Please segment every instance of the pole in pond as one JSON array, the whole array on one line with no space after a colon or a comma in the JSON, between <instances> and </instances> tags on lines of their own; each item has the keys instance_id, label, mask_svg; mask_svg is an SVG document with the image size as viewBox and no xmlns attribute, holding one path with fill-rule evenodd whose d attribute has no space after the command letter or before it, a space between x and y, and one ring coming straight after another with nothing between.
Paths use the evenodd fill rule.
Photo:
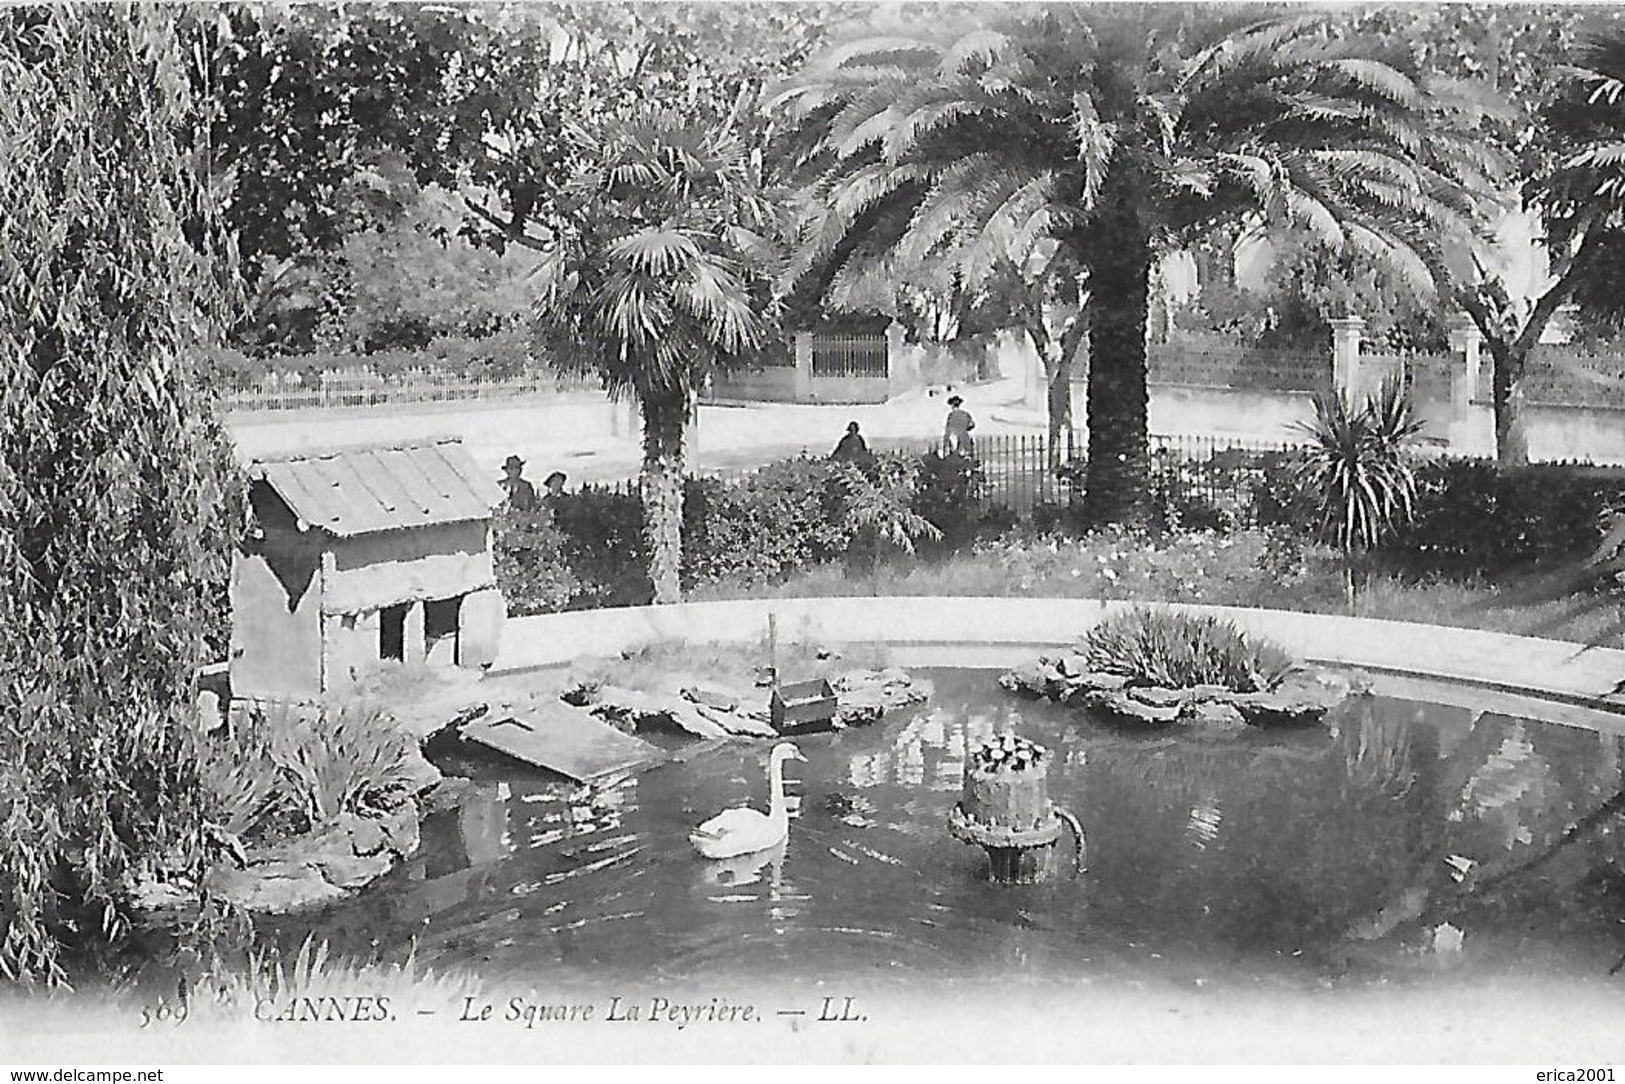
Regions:
<instances>
[{"instance_id":1,"label":"pole in pond","mask_svg":"<svg viewBox=\"0 0 1625 1084\"><path fill-rule=\"evenodd\" d=\"M768 659L767 676L772 684L776 686L778 682L777 651L776 613L771 611L768 615Z\"/></svg>"},{"instance_id":2,"label":"pole in pond","mask_svg":"<svg viewBox=\"0 0 1625 1084\"><path fill-rule=\"evenodd\" d=\"M1082 871L1084 839L1075 818L1054 806L1047 795L1048 750L1028 740L1008 733L989 740L970 753L965 763L962 799L949 815L949 832L961 841L982 846L988 857L991 880L1006 884L1030 884L1052 879L1057 871L1056 847L1063 830L1063 815L1076 836L1077 868Z\"/></svg>"}]
</instances>

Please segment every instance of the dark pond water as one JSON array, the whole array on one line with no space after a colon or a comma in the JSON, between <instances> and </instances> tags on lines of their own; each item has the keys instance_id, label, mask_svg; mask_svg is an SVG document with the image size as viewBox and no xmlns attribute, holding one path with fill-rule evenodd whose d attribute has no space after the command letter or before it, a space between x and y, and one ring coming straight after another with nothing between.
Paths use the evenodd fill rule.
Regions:
<instances>
[{"instance_id":1,"label":"dark pond water","mask_svg":"<svg viewBox=\"0 0 1625 1084\"><path fill-rule=\"evenodd\" d=\"M729 743L601 789L575 787L490 761L443 766L479 772L466 803L427 821L420 856L316 927L338 949L397 958L411 948L429 965L472 967L491 980L597 983L620 977L842 979L912 976L1290 986L1538 975L1600 979L1625 950L1625 739L1584 729L1379 697L1357 704L1315 734L1166 738L1127 733L1059 708L1006 697L987 671L927 671L937 690L926 709L873 727L798 739L809 762L789 765L793 819L787 848L751 859L711 864L691 852L687 829L726 806L765 803L766 744ZM983 854L946 834L968 746L1004 730L1030 737L1054 750L1049 793L1083 822L1088 840L1088 870L1041 887L989 884Z\"/></svg>"}]
</instances>

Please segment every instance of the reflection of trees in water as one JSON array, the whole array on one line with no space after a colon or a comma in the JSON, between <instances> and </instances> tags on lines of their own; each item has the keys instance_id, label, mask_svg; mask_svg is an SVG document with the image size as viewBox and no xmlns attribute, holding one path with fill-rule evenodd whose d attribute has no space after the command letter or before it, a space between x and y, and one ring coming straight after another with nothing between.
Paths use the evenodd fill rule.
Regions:
<instances>
[{"instance_id":1,"label":"reflection of trees in water","mask_svg":"<svg viewBox=\"0 0 1625 1084\"><path fill-rule=\"evenodd\" d=\"M851 756L847 769L847 779L853 786L863 788L894 786L914 788L924 787L933 791L957 791L961 786L967 751L995 734L1023 728L1024 719L1019 708L1011 703L949 703L921 712L897 727L886 746Z\"/></svg>"},{"instance_id":2,"label":"reflection of trees in water","mask_svg":"<svg viewBox=\"0 0 1625 1084\"><path fill-rule=\"evenodd\" d=\"M1167 930L1171 935L1289 952L1313 948L1405 875L1415 843L1407 822L1413 811L1406 797L1416 741L1402 721L1354 718L1335 734L1320 730L1303 733L1215 735L1190 734L1164 740L1103 739L1092 749L1076 803L1090 837L1091 873L1114 893L1124 916L1147 931Z\"/></svg>"},{"instance_id":3,"label":"reflection of trees in water","mask_svg":"<svg viewBox=\"0 0 1625 1084\"><path fill-rule=\"evenodd\" d=\"M1373 788L1392 797L1404 796L1416 781L1417 769L1412 736L1418 717L1395 711L1375 710L1375 700L1358 701L1351 709L1339 714L1333 722L1348 779L1353 785Z\"/></svg>"},{"instance_id":4,"label":"reflection of trees in water","mask_svg":"<svg viewBox=\"0 0 1625 1084\"><path fill-rule=\"evenodd\" d=\"M1619 868L1625 758L1621 739L1590 730L1488 713L1476 716L1464 738L1434 764L1427 781L1430 839L1410 880L1363 921L1351 925L1350 935L1359 940L1410 936L1447 920L1472 933L1500 928L1521 941L1533 931L1570 930L1594 923L1611 924L1625 907L1602 900L1587 886L1607 883L1607 871Z\"/></svg>"}]
</instances>

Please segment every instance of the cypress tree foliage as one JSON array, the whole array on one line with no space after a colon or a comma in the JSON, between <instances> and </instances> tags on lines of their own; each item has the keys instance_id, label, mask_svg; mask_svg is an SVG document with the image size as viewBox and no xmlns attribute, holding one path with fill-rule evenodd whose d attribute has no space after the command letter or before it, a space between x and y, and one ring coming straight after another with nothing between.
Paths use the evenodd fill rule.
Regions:
<instances>
[{"instance_id":1,"label":"cypress tree foliage","mask_svg":"<svg viewBox=\"0 0 1625 1084\"><path fill-rule=\"evenodd\" d=\"M202 849L192 703L207 633L227 618L220 601L241 507L241 483L192 351L216 318L205 150L193 144L208 127L191 92L189 29L172 10L142 7L14 8L0 17L0 311L0 753L0 973L24 981L65 982L97 947L117 940L128 924L127 889L141 877L171 878L196 872Z\"/></svg>"}]
</instances>

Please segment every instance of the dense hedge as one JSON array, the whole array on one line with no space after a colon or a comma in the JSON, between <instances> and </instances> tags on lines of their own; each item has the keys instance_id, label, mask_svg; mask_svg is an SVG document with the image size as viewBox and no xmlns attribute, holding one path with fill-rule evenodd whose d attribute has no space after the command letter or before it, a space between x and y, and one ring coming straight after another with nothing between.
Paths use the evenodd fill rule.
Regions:
<instances>
[{"instance_id":1,"label":"dense hedge","mask_svg":"<svg viewBox=\"0 0 1625 1084\"><path fill-rule=\"evenodd\" d=\"M1008 526L1008 522L981 510L985 486L979 468L967 461L930 453L923 456L883 455L863 467L804 457L775 462L738 481L691 477L685 485L683 579L685 589L720 584L749 586L776 582L803 568L836 562L869 559L887 544L879 539L875 517L919 529L921 519L941 534L933 545L950 548L974 539L986 527ZM636 495L588 487L532 514L507 513L498 521L497 574L512 614L525 614L648 602L651 596L640 499Z\"/></svg>"},{"instance_id":2,"label":"dense hedge","mask_svg":"<svg viewBox=\"0 0 1625 1084\"><path fill-rule=\"evenodd\" d=\"M1585 467L1545 465L1502 474L1486 461L1439 458L1421 463L1415 519L1384 548L1384 556L1419 569L1492 575L1519 566L1568 559L1596 546L1605 511L1625 508L1625 480ZM775 463L740 481L689 479L684 497L684 589L723 585L747 587L778 582L802 569L843 561L860 564L874 555L853 515L850 466L802 457ZM498 533L498 574L513 613L521 614L648 602L651 592L641 531L642 505L635 495L590 489L562 497L553 514L506 518ZM1282 545L1305 532L1310 519L1297 480L1299 457L1290 451L1228 455L1204 462L1160 462L1153 474L1153 508L1162 534L1209 530L1224 535L1245 527L1262 527ZM937 542L921 541L921 552L950 552L1014 526L1010 516L985 507L985 482L975 463L934 454L889 457L908 466L905 504L943 534ZM1076 532L1084 522L1074 508L1035 508L1034 527Z\"/></svg>"},{"instance_id":3,"label":"dense hedge","mask_svg":"<svg viewBox=\"0 0 1625 1084\"><path fill-rule=\"evenodd\" d=\"M1598 543L1605 513L1625 507L1625 476L1588 467L1561 464L1535 465L1502 473L1490 461L1440 457L1419 463L1415 515L1384 549L1385 554L1448 570L1491 574L1511 568L1586 555ZM1253 487L1252 521L1262 526L1299 526L1308 522L1295 476L1296 457L1284 452L1261 462Z\"/></svg>"},{"instance_id":4,"label":"dense hedge","mask_svg":"<svg viewBox=\"0 0 1625 1084\"><path fill-rule=\"evenodd\" d=\"M1537 465L1503 473L1486 461L1439 459L1421 465L1416 517L1393 545L1398 550L1436 558L1484 571L1588 553L1599 542L1604 513L1625 506L1625 477L1611 476L1591 468L1562 465Z\"/></svg>"},{"instance_id":5,"label":"dense hedge","mask_svg":"<svg viewBox=\"0 0 1625 1084\"><path fill-rule=\"evenodd\" d=\"M1414 517L1382 550L1387 557L1442 571L1490 574L1515 567L1567 559L1589 552L1598 542L1606 513L1625 510L1625 473L1583 465L1541 464L1502 473L1486 460L1438 457L1418 463L1418 490ZM1224 534L1249 526L1306 533L1313 518L1313 502L1300 485L1302 453L1290 451L1220 452L1208 460L1192 460L1164 451L1153 456L1151 479L1152 526L1160 533L1209 530ZM1035 510L1039 526L1078 529L1087 525L1087 502L1078 498L1068 506Z\"/></svg>"}]
</instances>

